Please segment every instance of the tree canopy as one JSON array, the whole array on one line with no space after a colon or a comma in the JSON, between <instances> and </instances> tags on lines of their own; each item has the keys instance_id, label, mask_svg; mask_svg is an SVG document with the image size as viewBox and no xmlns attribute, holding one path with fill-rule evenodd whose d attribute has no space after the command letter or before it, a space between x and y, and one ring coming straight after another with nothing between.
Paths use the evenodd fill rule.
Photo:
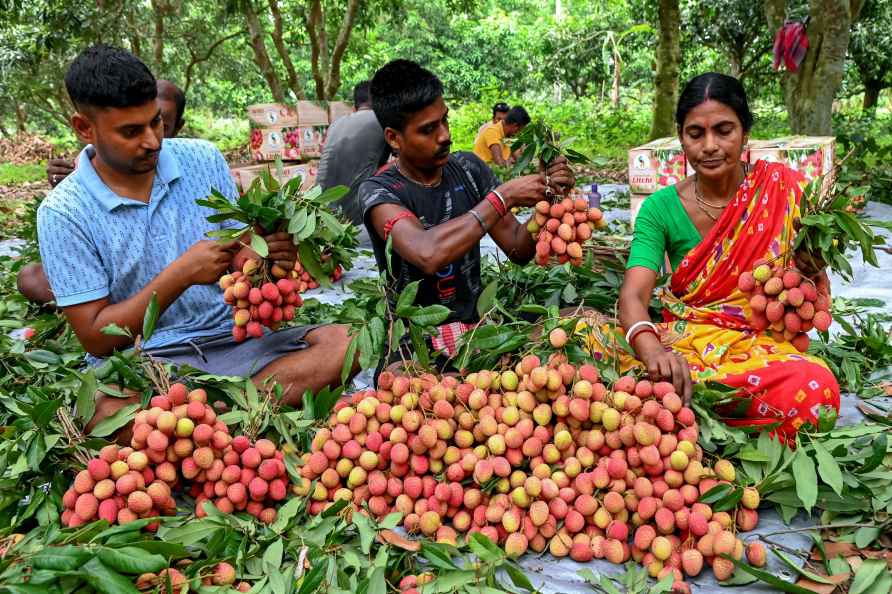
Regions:
<instances>
[{"instance_id":1,"label":"tree canopy","mask_svg":"<svg viewBox=\"0 0 892 594\"><path fill-rule=\"evenodd\" d=\"M625 99L652 102L656 133L664 133L678 87L689 77L706 70L718 70L740 77L753 95L786 107L793 132L829 133L833 99L863 93L864 109L873 110L883 90L892 85L892 60L887 49L892 37L892 0L773 0L696 2L692 0L612 0L595 3L571 0L544 3L533 0L233 0L224 2L169 0L101 0L79 4L55 0L2 0L0 8L0 96L9 107L0 118L0 131L31 128L39 131L64 127L70 109L62 82L64 71L77 52L89 44L104 42L123 46L141 57L158 76L175 81L187 91L190 103L226 115L242 115L245 106L254 102L349 98L354 83L371 76L376 68L394 57L409 57L429 66L444 80L449 98L465 103L501 94L532 100L589 99L619 107ZM775 30L786 20L807 20L811 46L799 73L775 72L770 65Z\"/></svg>"}]
</instances>

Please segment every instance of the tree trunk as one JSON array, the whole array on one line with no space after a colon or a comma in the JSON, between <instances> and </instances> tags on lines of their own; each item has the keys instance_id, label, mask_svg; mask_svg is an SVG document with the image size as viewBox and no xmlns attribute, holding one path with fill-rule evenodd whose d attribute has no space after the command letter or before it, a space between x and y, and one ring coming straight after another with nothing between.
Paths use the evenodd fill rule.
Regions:
<instances>
[{"instance_id":1,"label":"tree trunk","mask_svg":"<svg viewBox=\"0 0 892 594\"><path fill-rule=\"evenodd\" d=\"M244 0L242 6L249 34L249 42L254 54L254 61L268 86L275 102L280 103L286 103L286 99L281 82L269 57L264 40L265 32L252 5L252 0Z\"/></svg>"},{"instance_id":2,"label":"tree trunk","mask_svg":"<svg viewBox=\"0 0 892 594\"><path fill-rule=\"evenodd\" d=\"M17 134L23 134L27 133L26 124L26 113L22 104L16 101L15 104L16 126Z\"/></svg>"},{"instance_id":3,"label":"tree trunk","mask_svg":"<svg viewBox=\"0 0 892 594\"><path fill-rule=\"evenodd\" d=\"M292 60L283 39L283 28L281 14L277 0L267 0L273 17L274 24L274 28L271 36L278 54L284 65L287 73L287 84L290 89L298 99L303 99L304 95Z\"/></svg>"},{"instance_id":4,"label":"tree trunk","mask_svg":"<svg viewBox=\"0 0 892 594\"><path fill-rule=\"evenodd\" d=\"M611 101L613 109L618 109L620 105L620 95L621 75L622 65L619 57L618 52L614 52L613 59L614 63L613 76L611 95Z\"/></svg>"},{"instance_id":5,"label":"tree trunk","mask_svg":"<svg viewBox=\"0 0 892 594\"><path fill-rule=\"evenodd\" d=\"M829 136L833 134L832 121L832 107L834 98L842 82L851 26L857 19L861 6L860 0L810 0L810 20L807 30L809 46L805 57L797 73L785 72L782 76L782 83L791 131L795 134ZM771 30L775 32L783 25L786 13L786 0L767 0L765 4L766 19Z\"/></svg>"},{"instance_id":6,"label":"tree trunk","mask_svg":"<svg viewBox=\"0 0 892 594\"><path fill-rule=\"evenodd\" d=\"M164 14L166 9L160 0L152 0L151 4L153 12L154 29L153 38L153 55L156 75L161 76L164 69L163 51L164 49Z\"/></svg>"},{"instance_id":7,"label":"tree trunk","mask_svg":"<svg viewBox=\"0 0 892 594\"><path fill-rule=\"evenodd\" d=\"M320 0L312 0L307 15L307 29L311 44L311 70L315 85L316 97L321 100L325 98L326 81L324 79L328 64L328 51L325 27L325 20Z\"/></svg>"},{"instance_id":8,"label":"tree trunk","mask_svg":"<svg viewBox=\"0 0 892 594\"><path fill-rule=\"evenodd\" d=\"M329 100L333 98L340 86L340 70L341 62L349 41L362 0L349 0L344 15L338 35L333 48L329 49L325 25L326 20L320 0L311 0L307 14L306 25L311 44L311 68L318 100Z\"/></svg>"},{"instance_id":9,"label":"tree trunk","mask_svg":"<svg viewBox=\"0 0 892 594\"><path fill-rule=\"evenodd\" d=\"M730 70L730 75L736 78L740 79L742 70L741 64L742 60L733 52L729 52Z\"/></svg>"},{"instance_id":10,"label":"tree trunk","mask_svg":"<svg viewBox=\"0 0 892 594\"><path fill-rule=\"evenodd\" d=\"M362 0L349 0L342 24L331 55L330 69L325 99L328 100L333 99L341 83L340 73L341 61L348 45L360 5Z\"/></svg>"},{"instance_id":11,"label":"tree trunk","mask_svg":"<svg viewBox=\"0 0 892 594\"><path fill-rule=\"evenodd\" d=\"M676 131L674 117L678 94L680 62L681 62L679 0L659 0L659 35L657 51L657 68L655 80L655 105L650 135L651 139L674 135Z\"/></svg>"},{"instance_id":12,"label":"tree trunk","mask_svg":"<svg viewBox=\"0 0 892 594\"><path fill-rule=\"evenodd\" d=\"M865 80L864 83L865 87L864 96L862 107L862 111L866 114L875 114L880 93L884 87L883 82L878 80Z\"/></svg>"}]
</instances>

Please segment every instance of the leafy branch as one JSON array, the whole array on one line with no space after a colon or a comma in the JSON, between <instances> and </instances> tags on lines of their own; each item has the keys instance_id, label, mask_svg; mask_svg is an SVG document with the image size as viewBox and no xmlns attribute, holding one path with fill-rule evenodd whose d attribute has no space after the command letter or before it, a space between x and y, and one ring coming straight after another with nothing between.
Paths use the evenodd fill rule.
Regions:
<instances>
[{"instance_id":1,"label":"leafy branch","mask_svg":"<svg viewBox=\"0 0 892 594\"><path fill-rule=\"evenodd\" d=\"M262 235L283 231L291 235L298 248L301 265L323 286L330 286L329 277L339 264L343 269L351 268L357 245L357 230L348 222L343 222L330 210L330 204L343 197L350 190L344 186L337 186L323 191L318 185L303 193L300 189L303 179L294 178L282 185L267 171L263 171L242 196L234 203L218 191L213 189L211 196L195 202L216 212L206 218L213 223L233 221L242 225L213 231L210 235L224 241L240 240L245 234L249 235L248 245L262 258L268 258L268 247ZM290 271L273 271L274 276L283 276Z\"/></svg>"},{"instance_id":2,"label":"leafy branch","mask_svg":"<svg viewBox=\"0 0 892 594\"><path fill-rule=\"evenodd\" d=\"M796 222L797 232L793 247L798 261L806 273L810 276L827 266L848 280L852 279L853 270L845 253L860 250L863 261L878 268L879 264L874 248L885 243L884 237L874 233L871 227L882 225L853 215L853 199L864 195L866 187L856 187L850 182L840 182L839 172L848 155L825 175L815 179L806 188L801 200L801 218Z\"/></svg>"}]
</instances>

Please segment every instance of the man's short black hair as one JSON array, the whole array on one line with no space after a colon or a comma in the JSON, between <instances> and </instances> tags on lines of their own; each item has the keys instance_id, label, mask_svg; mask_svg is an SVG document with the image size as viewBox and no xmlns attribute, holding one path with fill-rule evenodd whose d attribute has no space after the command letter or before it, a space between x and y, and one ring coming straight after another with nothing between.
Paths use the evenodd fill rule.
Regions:
<instances>
[{"instance_id":1,"label":"man's short black hair","mask_svg":"<svg viewBox=\"0 0 892 594\"><path fill-rule=\"evenodd\" d=\"M376 72L371 82L372 108L382 128L391 128L398 131L403 131L409 116L431 105L443 95L443 86L440 80L432 73L413 61L399 59L390 62Z\"/></svg>"},{"instance_id":2,"label":"man's short black hair","mask_svg":"<svg viewBox=\"0 0 892 594\"><path fill-rule=\"evenodd\" d=\"M186 104L186 97L184 93L178 86L171 82L166 80L158 80L156 86L158 89L158 96L163 99L167 100L171 100L175 103L176 109L176 126L179 126L183 120L183 117Z\"/></svg>"},{"instance_id":3,"label":"man's short black hair","mask_svg":"<svg viewBox=\"0 0 892 594\"><path fill-rule=\"evenodd\" d=\"M495 118L497 113L507 113L510 109L509 105L503 102L499 102L494 105L492 109L492 117Z\"/></svg>"},{"instance_id":4,"label":"man's short black hair","mask_svg":"<svg viewBox=\"0 0 892 594\"><path fill-rule=\"evenodd\" d=\"M524 126L528 125L531 120L529 115L523 107L519 106L514 106L508 113L505 120L506 123Z\"/></svg>"},{"instance_id":5,"label":"man's short black hair","mask_svg":"<svg viewBox=\"0 0 892 594\"><path fill-rule=\"evenodd\" d=\"M365 80L357 84L354 88L353 94L354 106L359 106L365 104L369 104L371 101L371 92L370 94L371 81Z\"/></svg>"},{"instance_id":6,"label":"man's short black hair","mask_svg":"<svg viewBox=\"0 0 892 594\"><path fill-rule=\"evenodd\" d=\"M78 109L85 107L116 108L139 106L157 98L156 80L145 64L132 54L120 48L101 44L84 49L71 64L65 76L65 85L71 100Z\"/></svg>"}]
</instances>

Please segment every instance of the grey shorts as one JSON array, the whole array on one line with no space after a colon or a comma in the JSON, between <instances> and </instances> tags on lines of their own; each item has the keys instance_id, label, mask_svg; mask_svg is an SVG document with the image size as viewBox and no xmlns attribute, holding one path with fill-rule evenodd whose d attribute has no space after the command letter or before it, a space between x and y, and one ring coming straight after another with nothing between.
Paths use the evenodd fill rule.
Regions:
<instances>
[{"instance_id":1,"label":"grey shorts","mask_svg":"<svg viewBox=\"0 0 892 594\"><path fill-rule=\"evenodd\" d=\"M156 348L146 351L154 358L180 365L188 365L214 375L250 377L256 374L269 364L287 354L307 348L306 335L320 326L313 325L288 328L266 334L261 338L252 338L239 343L235 342L231 333L191 340L185 343Z\"/></svg>"}]
</instances>

